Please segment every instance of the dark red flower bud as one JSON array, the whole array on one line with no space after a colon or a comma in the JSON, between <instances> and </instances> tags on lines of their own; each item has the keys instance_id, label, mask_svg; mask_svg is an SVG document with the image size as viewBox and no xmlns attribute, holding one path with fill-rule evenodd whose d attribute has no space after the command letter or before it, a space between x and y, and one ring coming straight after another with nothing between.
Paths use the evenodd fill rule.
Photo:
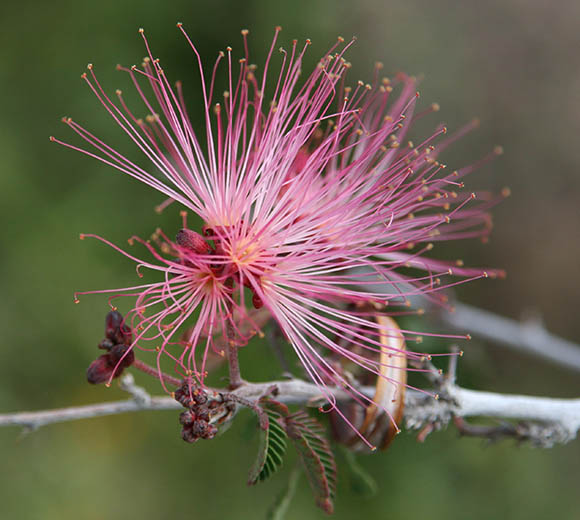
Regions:
<instances>
[{"instance_id":1,"label":"dark red flower bud","mask_svg":"<svg viewBox=\"0 0 580 520\"><path fill-rule=\"evenodd\" d=\"M120 329L119 331L118 338L119 342L123 343L128 346L132 344L133 341L133 337L132 332L130 328L127 324L123 324Z\"/></svg>"},{"instance_id":2,"label":"dark red flower bud","mask_svg":"<svg viewBox=\"0 0 580 520\"><path fill-rule=\"evenodd\" d=\"M209 429L209 425L207 421L199 420L195 420L192 425L191 428L192 433L197 437L203 437L207 434Z\"/></svg>"},{"instance_id":3,"label":"dark red flower bud","mask_svg":"<svg viewBox=\"0 0 580 520\"><path fill-rule=\"evenodd\" d=\"M183 428L181 432L182 438L185 442L192 443L196 442L199 438L198 436L195 436L189 428Z\"/></svg>"},{"instance_id":4,"label":"dark red flower bud","mask_svg":"<svg viewBox=\"0 0 580 520\"><path fill-rule=\"evenodd\" d=\"M210 246L199 233L185 228L184 228L177 232L176 239L176 243L180 246L188 249L198 254L207 254L210 250Z\"/></svg>"},{"instance_id":5,"label":"dark red flower bud","mask_svg":"<svg viewBox=\"0 0 580 520\"><path fill-rule=\"evenodd\" d=\"M259 309L262 307L263 307L263 302L260 297L256 294L254 293L252 297L252 301L254 308Z\"/></svg>"},{"instance_id":6,"label":"dark red flower bud","mask_svg":"<svg viewBox=\"0 0 580 520\"><path fill-rule=\"evenodd\" d=\"M174 397L176 401L186 408L189 408L195 404L194 400L190 395L190 391L186 384L184 384L174 392Z\"/></svg>"},{"instance_id":7,"label":"dark red flower bud","mask_svg":"<svg viewBox=\"0 0 580 520\"><path fill-rule=\"evenodd\" d=\"M111 376L113 372L115 364L111 364L110 354L103 354L90 364L86 373L88 382L92 384L98 384L107 382Z\"/></svg>"},{"instance_id":8,"label":"dark red flower bud","mask_svg":"<svg viewBox=\"0 0 580 520\"><path fill-rule=\"evenodd\" d=\"M204 438L206 439L210 439L214 438L217 434L218 433L218 429L215 425L211 424L208 426L207 432Z\"/></svg>"},{"instance_id":9,"label":"dark red flower bud","mask_svg":"<svg viewBox=\"0 0 580 520\"><path fill-rule=\"evenodd\" d=\"M177 402L180 402L182 398L185 394L185 391L184 386L182 386L180 387L174 391L174 397Z\"/></svg>"},{"instance_id":10,"label":"dark red flower bud","mask_svg":"<svg viewBox=\"0 0 580 520\"><path fill-rule=\"evenodd\" d=\"M105 336L112 341L115 341L117 333L123 323L123 316L117 311L110 311L107 315L105 321Z\"/></svg>"},{"instance_id":11,"label":"dark red flower bud","mask_svg":"<svg viewBox=\"0 0 580 520\"><path fill-rule=\"evenodd\" d=\"M98 344L98 348L104 350L110 351L114 344L110 339L104 339Z\"/></svg>"},{"instance_id":12,"label":"dark red flower bud","mask_svg":"<svg viewBox=\"0 0 580 520\"><path fill-rule=\"evenodd\" d=\"M114 345L108 353L100 356L90 364L87 370L87 379L90 384L97 384L106 382L110 379L119 377L123 373L124 369L130 366L134 362L135 358L133 351L127 352L127 346L123 345Z\"/></svg>"},{"instance_id":13,"label":"dark red flower bud","mask_svg":"<svg viewBox=\"0 0 580 520\"><path fill-rule=\"evenodd\" d=\"M179 421L181 425L188 426L192 424L196 418L196 415L191 412L191 411L187 410L187 411L182 412L179 417Z\"/></svg>"},{"instance_id":14,"label":"dark red flower bud","mask_svg":"<svg viewBox=\"0 0 580 520\"><path fill-rule=\"evenodd\" d=\"M119 344L114 346L110 351L111 360L113 361L115 365L119 362L118 370L121 371L126 368L132 365L135 360L135 356L133 350L129 350L127 353L128 346Z\"/></svg>"},{"instance_id":15,"label":"dark red flower bud","mask_svg":"<svg viewBox=\"0 0 580 520\"><path fill-rule=\"evenodd\" d=\"M193 397L196 403L196 404L201 405L206 404L208 400L207 396L204 391L197 390L193 393Z\"/></svg>"},{"instance_id":16,"label":"dark red flower bud","mask_svg":"<svg viewBox=\"0 0 580 520\"><path fill-rule=\"evenodd\" d=\"M123 344L130 345L132 341L132 334L130 329L124 322L122 314L115 310L116 311L111 311L107 314L105 322L105 337L115 344Z\"/></svg>"},{"instance_id":17,"label":"dark red flower bud","mask_svg":"<svg viewBox=\"0 0 580 520\"><path fill-rule=\"evenodd\" d=\"M196 411L195 418L201 420L205 421L209 421L210 416L209 415L209 410L207 407L203 406L197 406Z\"/></svg>"}]
</instances>

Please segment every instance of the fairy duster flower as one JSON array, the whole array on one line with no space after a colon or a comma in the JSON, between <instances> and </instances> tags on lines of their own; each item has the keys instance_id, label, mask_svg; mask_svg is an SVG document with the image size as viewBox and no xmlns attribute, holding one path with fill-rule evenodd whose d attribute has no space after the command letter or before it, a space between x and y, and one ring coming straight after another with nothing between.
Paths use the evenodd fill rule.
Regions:
<instances>
[{"instance_id":1,"label":"fairy duster flower","mask_svg":"<svg viewBox=\"0 0 580 520\"><path fill-rule=\"evenodd\" d=\"M487 210L497 199L463 192L462 178L482 162L452 171L439 161L440 152L474 125L469 125L449 138L443 125L415 144L406 137L415 120L439 109L436 104L417 114L416 79L399 73L394 80L382 78L377 64L372 82L348 84L347 73L351 66L344 56L353 43L339 38L308 74L302 67L310 40L277 49L280 28L277 28L262 70L249 62L247 31L242 31L244 55L236 61L231 47L220 53L209 73L204 69L199 52L181 25L177 24L193 52L201 80L204 122L190 120L180 81L173 86L142 32L147 52L141 67L117 68L128 74L143 105L131 108L120 90L113 97L101 86L91 65L82 77L109 115L143 154L143 163L133 162L70 117L62 120L87 143L84 147L53 140L95 158L156 189L168 199L162 206L175 201L203 219L203 229L189 230L186 219L174 240L158 230L149 242L135 237L151 255L147 260L96 236L138 264L138 272L146 268L159 273L157 281L114 290L92 291L130 297L135 301L126 319L134 333L131 346L146 350L155 344L158 357L171 356L180 375L194 375L203 385L206 357L210 349L224 350L224 344L215 340L218 331L224 334L233 350L248 340L241 324L258 331L254 309L262 308L272 316L290 343L309 377L316 383L332 407L336 404L328 385L344 386L359 402L369 402L346 375L340 363L354 364L396 386L403 380L395 374L405 369L406 361L425 355L384 339L391 336L414 340L416 332L392 330L376 316L419 312L409 308L410 298L418 295L445 306L443 289L465 281L503 274L495 270L472 269L431 258L428 253L436 241L486 237L491 226ZM227 90L218 96L216 85L220 67L225 65Z\"/></svg>"}]
</instances>

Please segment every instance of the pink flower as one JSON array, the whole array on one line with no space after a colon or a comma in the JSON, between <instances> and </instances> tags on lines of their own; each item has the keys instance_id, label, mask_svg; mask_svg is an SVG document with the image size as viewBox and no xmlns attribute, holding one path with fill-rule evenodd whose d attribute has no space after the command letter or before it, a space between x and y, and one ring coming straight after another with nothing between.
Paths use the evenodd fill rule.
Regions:
<instances>
[{"instance_id":1,"label":"pink flower","mask_svg":"<svg viewBox=\"0 0 580 520\"><path fill-rule=\"evenodd\" d=\"M244 340L240 324L252 320L251 308L264 306L282 329L308 374L331 404L335 401L327 385L345 386L360 402L366 401L334 360L344 359L385 378L380 355L386 347L380 336L389 335L374 319L378 311L393 316L421 312L409 309L409 299L417 295L446 306L441 290L474 279L502 275L502 271L467 268L426 256L436 241L486 237L491 226L487 211L498 199L463 192L461 179L496 153L475 164L453 172L438 160L440 152L474 125L469 125L452 137L443 137L447 130L439 125L431 136L414 144L405 139L413 121L437 110L436 105L417 115L416 80L401 74L392 81L380 78L378 65L371 85L358 82L353 88L347 87L346 75L350 65L343 56L354 41L345 44L342 38L324 54L312 72L301 81L303 58L311 41L299 46L296 40L274 60L278 27L262 72L249 62L246 30L242 32L246 57L234 61L231 47L220 53L208 79L197 50L179 23L178 25L196 56L202 83L205 126L203 134L197 134L188 115L180 82L173 88L143 34L148 55L141 67L119 68L129 74L148 114L144 120L138 117L143 107L129 108L119 90L114 101L100 85L91 64L83 78L110 115L148 159L146 166L131 161L68 117L63 121L87 142L87 149L56 141L91 156L155 188L169 198L196 213L205 223L203 235L187 229L186 221L174 242L158 230L152 243L139 240L156 260L145 261L96 236L144 268L160 272L160 281L112 291L92 291L137 298L127 318L134 333L133 347L152 340L160 355L173 357L179 374L196 376L202 383L207 349L219 347L213 338L215 331L233 331L237 343ZM216 103L216 76L221 61L226 61L228 89ZM425 354L408 349L388 347L392 356L418 360ZM187 338L177 339L176 331L190 327ZM401 331L407 339L416 340L417 332ZM200 348L205 354L199 362L195 355Z\"/></svg>"}]
</instances>

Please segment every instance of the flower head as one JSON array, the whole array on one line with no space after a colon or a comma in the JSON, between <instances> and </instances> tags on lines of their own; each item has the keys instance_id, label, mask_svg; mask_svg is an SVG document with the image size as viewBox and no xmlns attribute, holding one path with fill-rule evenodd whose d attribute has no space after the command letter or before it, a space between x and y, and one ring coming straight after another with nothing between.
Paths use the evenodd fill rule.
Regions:
<instances>
[{"instance_id":1,"label":"flower head","mask_svg":"<svg viewBox=\"0 0 580 520\"><path fill-rule=\"evenodd\" d=\"M202 86L204 122L202 133L189 118L181 83L172 86L141 29L148 54L141 67L119 68L129 75L144 105L130 108L119 90L115 101L99 84L91 64L83 79L111 116L149 161L146 167L133 162L68 117L63 121L87 142L87 149L53 140L91 156L155 188L169 199L196 213L205 223L203 230L189 230L186 220L174 241L158 230L150 243L137 238L156 260L143 260L98 237L143 267L160 273L160 281L113 291L92 291L131 296L137 300L127 318L134 333L133 345L145 350L148 340L155 342L159 354L174 358L178 372L204 380L205 354L199 362L195 351L224 348L213 337L220 330L239 345L249 338L244 330L259 330L253 309L264 308L275 320L294 349L306 372L333 406L335 401L327 385L345 386L361 403L368 399L346 377L340 361L355 364L396 386L403 380L395 375L407 365L401 361L424 356L387 337L416 339L416 332L394 330L376 318L378 314L397 315L421 312L408 306L415 295L446 306L442 289L473 279L502 275L501 271L472 269L428 257L435 241L486 237L491 226L486 210L498 200L485 194L477 201L474 193L464 193L462 179L482 162L452 172L439 161L439 153L474 125L469 125L450 138L442 125L416 145L405 139L413 121L439 109L436 105L416 114L416 80L400 73L393 81L380 77L378 64L372 82L347 86L348 63L344 55L352 43L339 38L304 79L303 62L310 40L301 45L295 40L274 59L280 28L276 32L262 71L249 62L247 31L242 31L245 55L236 62L231 47L219 54L208 78L198 51L183 28L177 24L196 56ZM215 93L219 65L225 61L228 88L221 97ZM175 333L190 326L184 339Z\"/></svg>"}]
</instances>

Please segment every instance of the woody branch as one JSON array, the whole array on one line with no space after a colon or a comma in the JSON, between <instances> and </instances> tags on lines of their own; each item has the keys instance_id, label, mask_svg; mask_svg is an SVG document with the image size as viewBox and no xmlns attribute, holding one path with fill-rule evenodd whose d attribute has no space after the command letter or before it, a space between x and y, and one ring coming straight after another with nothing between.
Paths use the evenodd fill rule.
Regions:
<instances>
[{"instance_id":1,"label":"woody branch","mask_svg":"<svg viewBox=\"0 0 580 520\"><path fill-rule=\"evenodd\" d=\"M419 295L409 298L414 308L427 307L434 311L437 321L461 331L468 331L474 338L487 340L549 361L571 370L580 371L580 345L551 333L546 328L539 315L520 321L512 319L469 305L456 301L452 305L453 311L442 310L423 297ZM387 294L392 292L392 288L387 284L376 287L378 291ZM356 275L371 274L369 270L361 268L353 271ZM401 290L405 287L402 283Z\"/></svg>"},{"instance_id":2,"label":"woody branch","mask_svg":"<svg viewBox=\"0 0 580 520\"><path fill-rule=\"evenodd\" d=\"M543 358L568 369L580 371L580 346L572 342L550 333L538 317L520 321L510 319L457 301L454 305L454 312L443 312L438 314L438 318L446 324L458 329L467 329L475 337L492 341L534 356Z\"/></svg>"},{"instance_id":3,"label":"woody branch","mask_svg":"<svg viewBox=\"0 0 580 520\"><path fill-rule=\"evenodd\" d=\"M405 423L408 429L429 428L429 432L444 427L455 418L481 417L498 418L526 421L514 427L514 437L527 440L542 447L549 447L558 442L567 442L575 438L580 427L580 399L562 399L493 393L465 389L458 386L448 378L441 386L439 399L414 391L406 392ZM21 426L28 430L34 430L49 424L147 410L181 410L182 406L170 397L149 396L142 388L136 386L131 375L125 375L121 381L121 387L133 395L132 399L106 403L33 412L22 412L0 415L0 426ZM255 401L275 387L277 392L276 399L287 404L312 404L320 400L322 396L316 385L297 379L260 383L247 383L231 392L238 397L250 401ZM333 389L338 400L346 400L350 397L342 389ZM371 396L375 388L364 388L365 393ZM210 391L218 393L223 390L216 389ZM479 435L493 438L493 435Z\"/></svg>"}]
</instances>

